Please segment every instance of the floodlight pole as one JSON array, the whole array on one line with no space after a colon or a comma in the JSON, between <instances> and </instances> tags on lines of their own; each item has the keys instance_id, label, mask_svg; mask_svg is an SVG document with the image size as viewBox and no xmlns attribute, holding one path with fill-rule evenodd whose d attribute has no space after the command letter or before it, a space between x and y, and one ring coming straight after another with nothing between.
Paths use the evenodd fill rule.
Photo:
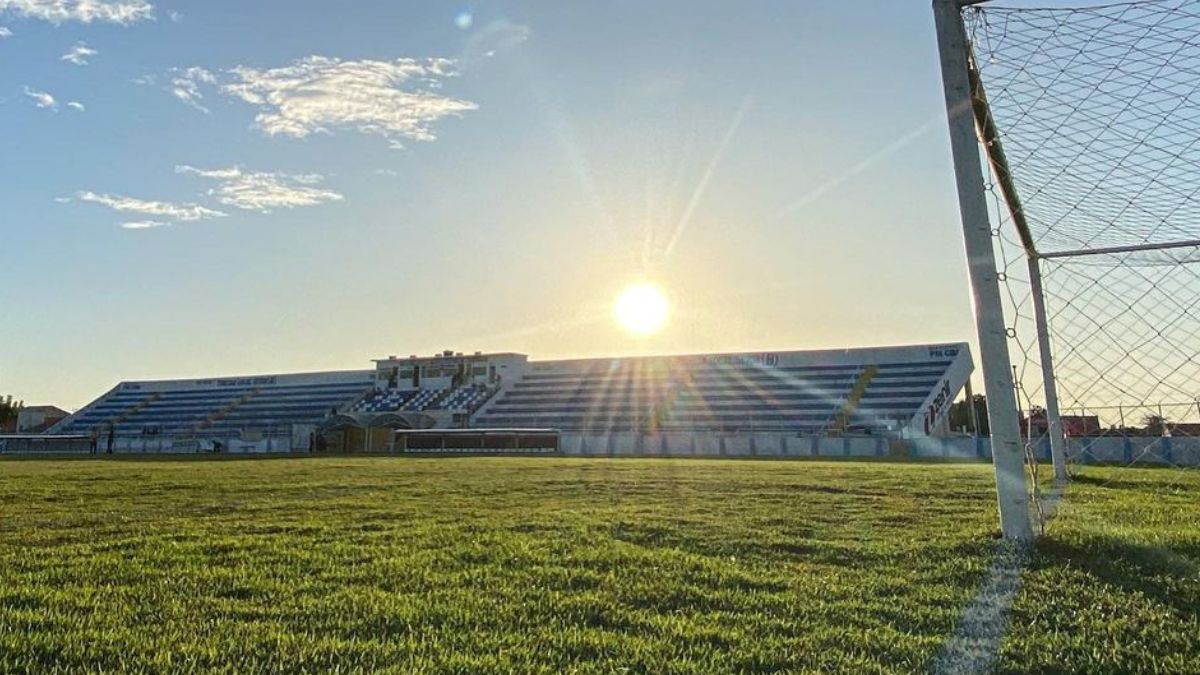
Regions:
<instances>
[{"instance_id":1,"label":"floodlight pole","mask_svg":"<svg viewBox=\"0 0 1200 675\"><path fill-rule=\"evenodd\" d=\"M1010 540L1027 541L1033 538L1024 466L1024 454L1018 419L1005 326L972 103L968 67L968 43L959 0L933 0L934 11L955 175L970 278L987 400L992 452L1002 532Z\"/></svg>"}]
</instances>

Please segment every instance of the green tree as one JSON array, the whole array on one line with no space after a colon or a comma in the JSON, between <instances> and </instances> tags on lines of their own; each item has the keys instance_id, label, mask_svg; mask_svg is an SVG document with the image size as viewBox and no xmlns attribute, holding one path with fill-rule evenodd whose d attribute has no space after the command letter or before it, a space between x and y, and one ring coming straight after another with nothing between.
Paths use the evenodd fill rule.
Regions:
<instances>
[{"instance_id":1,"label":"green tree","mask_svg":"<svg viewBox=\"0 0 1200 675\"><path fill-rule=\"evenodd\" d=\"M1161 416L1152 414L1144 417L1142 421L1146 435L1151 436L1161 436L1165 435L1166 427L1168 420Z\"/></svg>"},{"instance_id":2,"label":"green tree","mask_svg":"<svg viewBox=\"0 0 1200 675\"><path fill-rule=\"evenodd\" d=\"M15 429L16 421L18 413L23 406L23 402L14 400L12 395L0 397L0 430L8 430Z\"/></svg>"},{"instance_id":3,"label":"green tree","mask_svg":"<svg viewBox=\"0 0 1200 675\"><path fill-rule=\"evenodd\" d=\"M949 413L950 425L952 429L971 428L970 405L974 405L978 422L980 428L973 431L978 435L985 435L989 434L986 397L982 394L975 394L970 401L963 399L952 404Z\"/></svg>"}]
</instances>

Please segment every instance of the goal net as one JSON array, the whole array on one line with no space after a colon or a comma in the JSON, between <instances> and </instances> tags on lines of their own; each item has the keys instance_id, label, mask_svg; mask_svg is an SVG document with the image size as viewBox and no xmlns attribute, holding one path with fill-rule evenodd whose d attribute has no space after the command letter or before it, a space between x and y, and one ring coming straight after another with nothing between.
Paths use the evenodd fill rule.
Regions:
<instances>
[{"instance_id":1,"label":"goal net","mask_svg":"<svg viewBox=\"0 0 1200 675\"><path fill-rule=\"evenodd\" d=\"M1056 406L1069 461L1200 467L1200 0L1170 0L1055 8L978 4L961 9L969 43L972 102L982 147L997 270L1023 435L1035 455L1048 458ZM1045 328L1039 336L1038 299L1044 304Z\"/></svg>"}]
</instances>

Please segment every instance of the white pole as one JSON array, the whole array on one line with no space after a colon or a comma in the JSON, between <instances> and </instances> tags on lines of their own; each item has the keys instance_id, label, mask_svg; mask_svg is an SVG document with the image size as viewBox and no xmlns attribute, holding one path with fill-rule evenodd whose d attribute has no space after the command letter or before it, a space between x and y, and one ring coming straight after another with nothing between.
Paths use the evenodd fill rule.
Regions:
<instances>
[{"instance_id":1,"label":"white pole","mask_svg":"<svg viewBox=\"0 0 1200 675\"><path fill-rule=\"evenodd\" d=\"M974 394L970 376L968 377L965 384L965 393L968 404L968 417L972 436L980 436L980 431L978 413L974 404Z\"/></svg>"},{"instance_id":2,"label":"white pole","mask_svg":"<svg viewBox=\"0 0 1200 675\"><path fill-rule=\"evenodd\" d=\"M1059 409L1055 375L1049 337L1048 326L1039 260L1030 254L1027 258L1041 365L1042 371L1049 439L1055 479L1062 482L1068 479L1066 462L1064 433Z\"/></svg>"},{"instance_id":3,"label":"white pole","mask_svg":"<svg viewBox=\"0 0 1200 675\"><path fill-rule=\"evenodd\" d=\"M957 189L970 277L988 408L991 442L1002 533L1006 539L1024 541L1032 539L1028 492L1024 470L1024 454L1020 434L1000 291L998 281L967 68L968 43L958 0L934 0L933 4Z\"/></svg>"},{"instance_id":4,"label":"white pole","mask_svg":"<svg viewBox=\"0 0 1200 675\"><path fill-rule=\"evenodd\" d=\"M1168 250L1180 248L1193 248L1200 247L1200 240L1185 240L1173 242L1140 244L1089 249L1080 249L1049 252L1040 254L1041 257L1051 259L1058 258L1113 254L1131 252L1136 252L1152 250Z\"/></svg>"}]
</instances>

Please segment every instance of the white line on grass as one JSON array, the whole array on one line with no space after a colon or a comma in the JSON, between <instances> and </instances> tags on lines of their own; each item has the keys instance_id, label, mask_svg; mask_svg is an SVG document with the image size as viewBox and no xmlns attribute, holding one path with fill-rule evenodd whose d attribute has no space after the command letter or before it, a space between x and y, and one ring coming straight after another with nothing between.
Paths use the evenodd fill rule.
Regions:
<instances>
[{"instance_id":1,"label":"white line on grass","mask_svg":"<svg viewBox=\"0 0 1200 675\"><path fill-rule=\"evenodd\" d=\"M996 545L992 561L983 585L959 620L954 634L946 643L932 665L931 672L937 675L971 675L990 672L1008 624L1009 612L1021 585L1021 574L1029 560L1030 547L1025 543L1001 540ZM1056 484L1047 492L1043 501L1043 511L1047 520L1053 515L1063 491L1064 485Z\"/></svg>"}]
</instances>

